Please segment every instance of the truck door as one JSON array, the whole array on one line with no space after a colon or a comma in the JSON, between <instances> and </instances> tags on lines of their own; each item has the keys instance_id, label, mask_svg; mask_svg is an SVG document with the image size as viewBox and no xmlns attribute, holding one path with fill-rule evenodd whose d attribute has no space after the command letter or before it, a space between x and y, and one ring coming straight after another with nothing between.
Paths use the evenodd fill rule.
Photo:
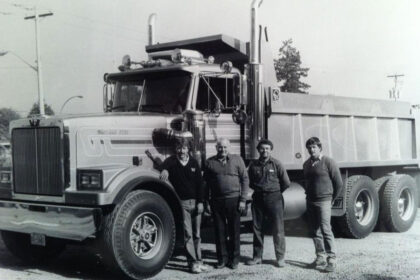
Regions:
<instances>
[{"instance_id":1,"label":"truck door","mask_svg":"<svg viewBox=\"0 0 420 280\"><path fill-rule=\"evenodd\" d=\"M233 121L232 114L235 108L235 105L239 104L239 74L235 73L223 74L225 73L205 73L198 76L198 86L196 100L196 109L204 112L206 144L206 156L209 157L216 154L215 144L218 138L223 137L229 139L231 143L231 153L236 154L241 154L241 127Z\"/></svg>"}]
</instances>

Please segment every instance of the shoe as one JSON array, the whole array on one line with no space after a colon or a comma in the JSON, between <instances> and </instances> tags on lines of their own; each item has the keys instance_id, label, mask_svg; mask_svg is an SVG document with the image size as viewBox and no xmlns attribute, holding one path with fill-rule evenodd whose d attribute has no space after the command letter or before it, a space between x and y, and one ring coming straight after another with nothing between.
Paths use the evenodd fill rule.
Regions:
<instances>
[{"instance_id":1,"label":"shoe","mask_svg":"<svg viewBox=\"0 0 420 280\"><path fill-rule=\"evenodd\" d=\"M198 274L202 272L199 266L199 264L195 263L191 265L190 268L190 272L194 274Z\"/></svg>"},{"instance_id":2,"label":"shoe","mask_svg":"<svg viewBox=\"0 0 420 280\"><path fill-rule=\"evenodd\" d=\"M278 268L282 268L286 266L285 260L283 259L278 259L280 260L276 260L276 265Z\"/></svg>"},{"instance_id":3,"label":"shoe","mask_svg":"<svg viewBox=\"0 0 420 280\"><path fill-rule=\"evenodd\" d=\"M336 263L334 262L328 262L328 263L324 269L324 271L330 273L330 272L334 272L336 268Z\"/></svg>"},{"instance_id":4,"label":"shoe","mask_svg":"<svg viewBox=\"0 0 420 280\"><path fill-rule=\"evenodd\" d=\"M325 259L325 258L318 256L314 261L314 262L310 264L310 267L317 269L324 269L326 267L327 263Z\"/></svg>"},{"instance_id":5,"label":"shoe","mask_svg":"<svg viewBox=\"0 0 420 280\"><path fill-rule=\"evenodd\" d=\"M214 266L216 270L217 269L221 269L225 267L226 267L226 263L218 263Z\"/></svg>"},{"instance_id":6,"label":"shoe","mask_svg":"<svg viewBox=\"0 0 420 280\"><path fill-rule=\"evenodd\" d=\"M230 263L232 262L228 263L227 265L230 269L235 270L238 268L238 263Z\"/></svg>"},{"instance_id":7,"label":"shoe","mask_svg":"<svg viewBox=\"0 0 420 280\"><path fill-rule=\"evenodd\" d=\"M254 259L249 260L244 264L249 265L251 266L254 265L262 264L262 259L256 258L252 258Z\"/></svg>"},{"instance_id":8,"label":"shoe","mask_svg":"<svg viewBox=\"0 0 420 280\"><path fill-rule=\"evenodd\" d=\"M203 263L199 263L199 265L198 265L201 271L204 272L211 270L209 269L211 268L207 265Z\"/></svg>"}]
</instances>

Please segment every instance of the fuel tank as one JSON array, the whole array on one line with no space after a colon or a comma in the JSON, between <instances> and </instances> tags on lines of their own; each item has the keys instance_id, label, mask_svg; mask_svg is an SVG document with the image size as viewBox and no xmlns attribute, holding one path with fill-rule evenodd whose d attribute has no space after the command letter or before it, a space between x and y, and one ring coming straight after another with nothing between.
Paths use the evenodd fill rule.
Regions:
<instances>
[{"instance_id":1,"label":"fuel tank","mask_svg":"<svg viewBox=\"0 0 420 280\"><path fill-rule=\"evenodd\" d=\"M284 219L287 220L295 219L301 217L305 213L306 209L306 196L304 188L299 184L293 181L290 186L287 190L283 192L284 206L285 207L284 212Z\"/></svg>"}]
</instances>

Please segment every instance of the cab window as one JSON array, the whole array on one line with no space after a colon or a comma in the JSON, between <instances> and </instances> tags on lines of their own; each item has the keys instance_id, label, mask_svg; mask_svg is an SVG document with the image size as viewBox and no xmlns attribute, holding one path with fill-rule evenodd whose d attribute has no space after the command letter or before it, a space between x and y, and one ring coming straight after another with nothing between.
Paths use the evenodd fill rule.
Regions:
<instances>
[{"instance_id":1,"label":"cab window","mask_svg":"<svg viewBox=\"0 0 420 280\"><path fill-rule=\"evenodd\" d=\"M197 96L196 109L201 110L205 112L213 112L217 111L222 112L233 112L233 110L238 103L239 89L239 76L234 74L202 74L200 75L198 91Z\"/></svg>"}]
</instances>

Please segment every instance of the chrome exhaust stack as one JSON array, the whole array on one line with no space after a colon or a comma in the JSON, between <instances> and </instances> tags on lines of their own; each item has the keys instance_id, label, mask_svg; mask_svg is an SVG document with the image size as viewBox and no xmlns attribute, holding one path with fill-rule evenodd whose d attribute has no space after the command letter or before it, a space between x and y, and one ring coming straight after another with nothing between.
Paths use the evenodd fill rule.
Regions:
<instances>
[{"instance_id":1,"label":"chrome exhaust stack","mask_svg":"<svg viewBox=\"0 0 420 280\"><path fill-rule=\"evenodd\" d=\"M152 45L155 44L155 29L156 13L151 13L148 19L148 45Z\"/></svg>"},{"instance_id":2,"label":"chrome exhaust stack","mask_svg":"<svg viewBox=\"0 0 420 280\"><path fill-rule=\"evenodd\" d=\"M263 1L264 0L253 0L252 4L251 5L251 28L250 49L250 63L252 64L256 64L260 63L260 57L259 52L260 52L258 36L260 32L256 31L258 30L258 15L257 11L258 9L261 5Z\"/></svg>"},{"instance_id":3,"label":"chrome exhaust stack","mask_svg":"<svg viewBox=\"0 0 420 280\"><path fill-rule=\"evenodd\" d=\"M264 118L264 100L263 77L263 65L261 64L260 53L261 44L260 39L261 30L258 25L258 15L257 11L264 0L254 0L251 5L251 27L250 50L250 62L247 68L249 77L248 77L250 92L250 101L252 116L250 152L251 159L257 157L256 145L260 139L264 138L265 119Z\"/></svg>"}]
</instances>

